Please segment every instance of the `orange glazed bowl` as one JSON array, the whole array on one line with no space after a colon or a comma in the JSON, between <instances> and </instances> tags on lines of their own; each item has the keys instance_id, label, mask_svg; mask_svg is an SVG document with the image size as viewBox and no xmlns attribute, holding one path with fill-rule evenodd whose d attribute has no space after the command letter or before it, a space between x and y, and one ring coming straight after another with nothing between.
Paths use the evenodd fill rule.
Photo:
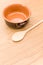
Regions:
<instances>
[{"instance_id":1,"label":"orange glazed bowl","mask_svg":"<svg viewBox=\"0 0 43 65\"><path fill-rule=\"evenodd\" d=\"M3 14L4 19L6 22L8 26L15 28L20 28L26 25L29 19L31 14L30 9L27 8L27 7L20 4L14 4L10 5L4 9Z\"/></svg>"}]
</instances>

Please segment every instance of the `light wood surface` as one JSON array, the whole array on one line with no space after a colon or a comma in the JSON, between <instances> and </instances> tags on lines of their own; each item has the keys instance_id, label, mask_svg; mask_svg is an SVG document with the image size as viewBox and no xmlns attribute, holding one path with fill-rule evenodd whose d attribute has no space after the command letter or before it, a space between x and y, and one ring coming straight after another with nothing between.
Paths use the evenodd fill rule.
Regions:
<instances>
[{"instance_id":1,"label":"light wood surface","mask_svg":"<svg viewBox=\"0 0 43 65\"><path fill-rule=\"evenodd\" d=\"M24 39L22 41L18 42L13 42L11 39L12 34L16 32L17 31L24 30L30 27L36 23L38 23L36 22L42 19L43 19L43 0L0 0L0 65L43 65L43 23L38 26L32 30L28 32ZM4 7L5 7L10 4L12 4L13 3L19 3L24 5L30 8L31 12L31 17L29 22L26 26L26 27L23 28L18 30L19 29L13 29L7 26L4 20L3 19L2 14Z\"/></svg>"}]
</instances>

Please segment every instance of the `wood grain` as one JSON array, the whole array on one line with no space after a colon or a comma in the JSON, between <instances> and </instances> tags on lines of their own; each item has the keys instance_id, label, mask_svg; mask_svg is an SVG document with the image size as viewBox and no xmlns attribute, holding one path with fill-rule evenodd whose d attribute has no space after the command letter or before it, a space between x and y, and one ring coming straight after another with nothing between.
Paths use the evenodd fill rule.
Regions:
<instances>
[{"instance_id":1,"label":"wood grain","mask_svg":"<svg viewBox=\"0 0 43 65\"><path fill-rule=\"evenodd\" d=\"M24 30L30 27L36 23L40 20L43 19L43 0L0 0L0 65L43 65L43 23L39 25L35 28L27 33L27 34L23 40L19 42L13 42L11 39L11 37L13 34L14 33L17 31ZM2 13L4 8L10 4L12 4L13 3L19 3L24 5L28 7L29 9L30 7L31 13L31 17L29 23L26 25L27 26L21 29L13 29L7 26L4 20L3 19Z\"/></svg>"}]
</instances>

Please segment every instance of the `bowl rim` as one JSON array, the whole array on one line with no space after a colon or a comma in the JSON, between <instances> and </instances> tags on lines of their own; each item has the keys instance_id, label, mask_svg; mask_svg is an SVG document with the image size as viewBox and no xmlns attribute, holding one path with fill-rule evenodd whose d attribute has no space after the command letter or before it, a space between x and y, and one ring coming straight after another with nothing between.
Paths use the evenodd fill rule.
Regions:
<instances>
[{"instance_id":1,"label":"bowl rim","mask_svg":"<svg viewBox=\"0 0 43 65\"><path fill-rule=\"evenodd\" d=\"M2 13L4 20L5 20L10 23L21 23L28 20L30 18L31 14L31 12L29 8L22 4L11 4L7 6L6 6L3 11L3 15ZM29 16L24 20L21 22L12 22L5 17L4 14L5 10L9 7L14 6L15 5L19 5L23 7L27 8L28 12L29 12Z\"/></svg>"}]
</instances>

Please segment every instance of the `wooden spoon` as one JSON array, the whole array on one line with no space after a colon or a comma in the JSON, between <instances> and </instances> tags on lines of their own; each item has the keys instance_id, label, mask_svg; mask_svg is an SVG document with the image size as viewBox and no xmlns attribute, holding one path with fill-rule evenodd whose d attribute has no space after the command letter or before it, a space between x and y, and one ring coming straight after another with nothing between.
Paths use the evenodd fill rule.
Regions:
<instances>
[{"instance_id":1,"label":"wooden spoon","mask_svg":"<svg viewBox=\"0 0 43 65\"><path fill-rule=\"evenodd\" d=\"M34 28L38 25L42 23L43 21L43 20L41 20L34 25L26 30L14 33L12 37L12 40L15 41L19 41L23 39L26 33Z\"/></svg>"}]
</instances>

